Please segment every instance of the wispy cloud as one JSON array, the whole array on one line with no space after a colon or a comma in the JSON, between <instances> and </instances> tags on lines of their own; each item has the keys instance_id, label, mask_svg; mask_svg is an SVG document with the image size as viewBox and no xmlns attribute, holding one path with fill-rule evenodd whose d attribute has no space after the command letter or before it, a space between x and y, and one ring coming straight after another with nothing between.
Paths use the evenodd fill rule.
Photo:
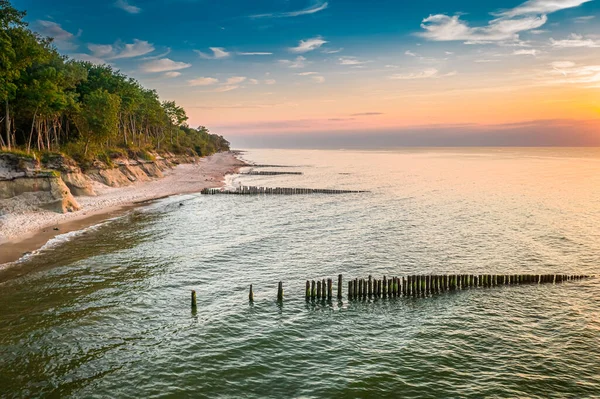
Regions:
<instances>
[{"instance_id":1,"label":"wispy cloud","mask_svg":"<svg viewBox=\"0 0 600 399\"><path fill-rule=\"evenodd\" d=\"M278 62L282 65L287 66L287 67L296 69L297 68L304 68L306 65L306 58L302 56L298 56L295 60L279 60Z\"/></svg>"},{"instance_id":2,"label":"wispy cloud","mask_svg":"<svg viewBox=\"0 0 600 399\"><path fill-rule=\"evenodd\" d=\"M473 43L482 42L491 42L513 40L518 40L520 32L534 31L546 24L548 19L547 14L565 9L577 7L592 0L529 0L512 9L502 10L492 13L495 18L489 21L487 25L478 27L473 27L460 18L459 14L452 16L444 14L431 15L423 20L421 26L424 32L419 33L419 36L436 41L465 41Z\"/></svg>"},{"instance_id":3,"label":"wispy cloud","mask_svg":"<svg viewBox=\"0 0 600 399\"><path fill-rule=\"evenodd\" d=\"M245 56L264 56L271 55L274 53L268 52L237 52L236 55Z\"/></svg>"},{"instance_id":4,"label":"wispy cloud","mask_svg":"<svg viewBox=\"0 0 600 399\"><path fill-rule=\"evenodd\" d=\"M317 49L328 42L322 39L322 37L318 36L313 38L305 40L300 40L298 46L290 48L289 47L289 51L295 53L304 53L312 51Z\"/></svg>"},{"instance_id":5,"label":"wispy cloud","mask_svg":"<svg viewBox=\"0 0 600 399\"><path fill-rule=\"evenodd\" d=\"M583 24L581 23L586 23L594 19L596 17L592 15L588 16L583 16L574 18L573 21L576 23Z\"/></svg>"},{"instance_id":6,"label":"wispy cloud","mask_svg":"<svg viewBox=\"0 0 600 399\"><path fill-rule=\"evenodd\" d=\"M241 87L240 86L234 85L227 85L229 86L224 86L214 89L213 92L218 93L232 91L237 89Z\"/></svg>"},{"instance_id":7,"label":"wispy cloud","mask_svg":"<svg viewBox=\"0 0 600 399\"><path fill-rule=\"evenodd\" d=\"M359 66L368 63L368 61L361 61L356 58L358 57L353 57L347 56L349 57L341 57L337 60L339 65L350 66Z\"/></svg>"},{"instance_id":8,"label":"wispy cloud","mask_svg":"<svg viewBox=\"0 0 600 399\"><path fill-rule=\"evenodd\" d=\"M360 113L356 113L349 115L353 117L364 116L373 116L384 115L384 113L378 112L364 112Z\"/></svg>"},{"instance_id":9,"label":"wispy cloud","mask_svg":"<svg viewBox=\"0 0 600 399\"><path fill-rule=\"evenodd\" d=\"M188 63L174 61L168 58L161 58L163 59L153 60L143 64L140 67L143 72L154 73L161 72L174 71L183 69L191 67L192 65Z\"/></svg>"},{"instance_id":10,"label":"wispy cloud","mask_svg":"<svg viewBox=\"0 0 600 399\"><path fill-rule=\"evenodd\" d=\"M165 52L154 56L144 57L143 60L150 60L162 58L166 57L167 55L171 53L171 48L167 48L167 49Z\"/></svg>"},{"instance_id":11,"label":"wispy cloud","mask_svg":"<svg viewBox=\"0 0 600 399\"><path fill-rule=\"evenodd\" d=\"M53 38L54 39L53 43L59 50L70 51L77 49L78 45L73 42L73 41L77 36L63 29L61 25L57 23L52 21L42 20L38 20L35 24L38 31L41 35Z\"/></svg>"},{"instance_id":12,"label":"wispy cloud","mask_svg":"<svg viewBox=\"0 0 600 399\"><path fill-rule=\"evenodd\" d=\"M334 54L342 52L345 49L341 48L338 48L340 49L324 49L323 48L322 53L327 54Z\"/></svg>"},{"instance_id":13,"label":"wispy cloud","mask_svg":"<svg viewBox=\"0 0 600 399\"><path fill-rule=\"evenodd\" d=\"M592 0L529 0L514 8L493 13L494 16L511 18L524 15L537 14L548 14L565 9L577 7Z\"/></svg>"},{"instance_id":14,"label":"wispy cloud","mask_svg":"<svg viewBox=\"0 0 600 399\"><path fill-rule=\"evenodd\" d=\"M206 59L220 59L227 58L231 56L231 53L226 51L224 48L218 47L210 47L209 49L211 50L213 54L211 55L198 50L194 50L201 58Z\"/></svg>"},{"instance_id":15,"label":"wispy cloud","mask_svg":"<svg viewBox=\"0 0 600 399\"><path fill-rule=\"evenodd\" d=\"M539 50L533 49L521 49L519 50L515 50L513 53L513 55L522 55L537 56L540 52Z\"/></svg>"},{"instance_id":16,"label":"wispy cloud","mask_svg":"<svg viewBox=\"0 0 600 399\"><path fill-rule=\"evenodd\" d=\"M132 58L144 55L153 52L155 49L153 45L147 41L145 41L134 39L134 42L130 44L122 44L118 43L114 45L108 45L88 44L88 49L93 52L93 56L106 59L115 59Z\"/></svg>"},{"instance_id":17,"label":"wispy cloud","mask_svg":"<svg viewBox=\"0 0 600 399\"><path fill-rule=\"evenodd\" d=\"M137 14L141 12L141 8L131 4L126 0L117 0L114 4L114 6L123 10L131 14Z\"/></svg>"},{"instance_id":18,"label":"wispy cloud","mask_svg":"<svg viewBox=\"0 0 600 399\"><path fill-rule=\"evenodd\" d=\"M315 72L302 72L300 73L296 73L296 75L301 76L305 76L316 75L319 73Z\"/></svg>"},{"instance_id":19,"label":"wispy cloud","mask_svg":"<svg viewBox=\"0 0 600 399\"><path fill-rule=\"evenodd\" d=\"M418 55L409 50L406 50L404 54L408 56L415 57L419 56Z\"/></svg>"},{"instance_id":20,"label":"wispy cloud","mask_svg":"<svg viewBox=\"0 0 600 399\"><path fill-rule=\"evenodd\" d=\"M591 85L586 87L590 88L597 88L596 84L600 83L600 65L579 65L571 61L558 61L550 64L551 69L548 73L554 77L549 83L560 84L568 84Z\"/></svg>"},{"instance_id":21,"label":"wispy cloud","mask_svg":"<svg viewBox=\"0 0 600 399\"><path fill-rule=\"evenodd\" d=\"M104 59L87 54L80 53L78 54L72 54L72 57L75 59L86 62L89 62L96 65L111 64L107 62Z\"/></svg>"},{"instance_id":22,"label":"wispy cloud","mask_svg":"<svg viewBox=\"0 0 600 399\"><path fill-rule=\"evenodd\" d=\"M397 74L390 76L390 79L399 80L407 80L424 79L446 77L455 76L458 72L454 71L444 74L440 74L438 70L434 68L429 68L422 71L417 72L413 73L403 74Z\"/></svg>"},{"instance_id":23,"label":"wispy cloud","mask_svg":"<svg viewBox=\"0 0 600 399\"><path fill-rule=\"evenodd\" d=\"M199 78L188 80L188 84L191 86L208 86L217 84L219 81L218 79L209 77L199 77Z\"/></svg>"},{"instance_id":24,"label":"wispy cloud","mask_svg":"<svg viewBox=\"0 0 600 399\"><path fill-rule=\"evenodd\" d=\"M235 76L227 79L226 84L231 85L236 85L246 81L247 78L242 76Z\"/></svg>"},{"instance_id":25,"label":"wispy cloud","mask_svg":"<svg viewBox=\"0 0 600 399\"><path fill-rule=\"evenodd\" d=\"M272 85L276 84L276 80L274 79L267 79L263 82L267 85Z\"/></svg>"},{"instance_id":26,"label":"wispy cloud","mask_svg":"<svg viewBox=\"0 0 600 399\"><path fill-rule=\"evenodd\" d=\"M325 82L326 81L325 77L318 75L314 75L309 78L314 82L320 84Z\"/></svg>"},{"instance_id":27,"label":"wispy cloud","mask_svg":"<svg viewBox=\"0 0 600 399\"><path fill-rule=\"evenodd\" d=\"M547 15L526 17L517 19L498 19L492 20L486 27L470 27L467 22L461 20L459 15L450 16L439 14L437 15L432 15L424 19L421 26L425 31L420 33L419 36L434 41L459 41L482 42L488 42L510 40L518 40L520 32L526 31L538 28L544 25L547 21Z\"/></svg>"},{"instance_id":28,"label":"wispy cloud","mask_svg":"<svg viewBox=\"0 0 600 399\"><path fill-rule=\"evenodd\" d=\"M306 15L314 14L321 11L325 10L328 6L328 2L317 1L310 6L304 9L294 11L274 13L268 13L264 14L252 15L251 18L277 18L296 17Z\"/></svg>"},{"instance_id":29,"label":"wispy cloud","mask_svg":"<svg viewBox=\"0 0 600 399\"><path fill-rule=\"evenodd\" d=\"M174 78L180 76L181 76L181 72L169 71L171 72L167 72L163 75L168 78Z\"/></svg>"},{"instance_id":30,"label":"wispy cloud","mask_svg":"<svg viewBox=\"0 0 600 399\"><path fill-rule=\"evenodd\" d=\"M582 48L580 47L596 48L600 47L600 41L589 38L585 38L581 35L573 34L570 35L568 39L556 40L551 37L550 42L553 47L564 48Z\"/></svg>"}]
</instances>

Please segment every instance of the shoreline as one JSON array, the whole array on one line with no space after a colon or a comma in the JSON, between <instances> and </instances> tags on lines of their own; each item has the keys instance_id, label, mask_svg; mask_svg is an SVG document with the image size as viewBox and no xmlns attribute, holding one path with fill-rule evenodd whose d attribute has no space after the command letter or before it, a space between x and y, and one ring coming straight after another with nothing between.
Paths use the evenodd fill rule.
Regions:
<instances>
[{"instance_id":1,"label":"shoreline","mask_svg":"<svg viewBox=\"0 0 600 399\"><path fill-rule=\"evenodd\" d=\"M78 202L82 205L82 210L64 214L40 210L4 215L0 220L0 266L16 261L26 254L40 249L50 240L57 236L89 227L105 220L125 214L132 209L146 205L153 201L172 196L199 192L205 188L216 188L224 186L226 176L237 172L248 164L239 158L235 152L216 153L203 159L195 164L181 164L165 172L165 177L118 188L109 187L99 184L95 187L98 195L93 197L77 197Z\"/></svg>"}]
</instances>

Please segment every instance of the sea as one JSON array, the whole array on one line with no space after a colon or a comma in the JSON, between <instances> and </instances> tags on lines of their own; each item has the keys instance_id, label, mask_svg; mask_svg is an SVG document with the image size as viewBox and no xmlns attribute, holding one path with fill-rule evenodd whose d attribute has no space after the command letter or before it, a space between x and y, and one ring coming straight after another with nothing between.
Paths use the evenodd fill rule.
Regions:
<instances>
[{"instance_id":1,"label":"sea","mask_svg":"<svg viewBox=\"0 0 600 399\"><path fill-rule=\"evenodd\" d=\"M361 190L368 192L333 195L185 195L166 198L84 230L58 236L41 249L0 270L0 398L66 397L92 398L600 398L600 277L557 284L480 287L426 296L348 301L345 291L348 279L421 274L600 274L600 148L403 148L380 150L295 150L251 149L240 154L245 161L278 166L259 170L303 172L299 175L260 176L231 174L226 181L228 187L250 186ZM306 280L333 279L335 293L338 274L343 274L343 299L305 301ZM278 282L283 282L284 301L277 301ZM197 292L197 308L191 309L191 290ZM252 304L248 296L251 283L255 296Z\"/></svg>"}]
</instances>

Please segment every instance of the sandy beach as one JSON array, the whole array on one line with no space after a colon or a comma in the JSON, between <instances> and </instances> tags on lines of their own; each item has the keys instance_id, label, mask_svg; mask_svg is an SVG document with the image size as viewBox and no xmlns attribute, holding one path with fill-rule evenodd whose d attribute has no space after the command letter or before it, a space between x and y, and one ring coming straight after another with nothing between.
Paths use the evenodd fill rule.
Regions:
<instances>
[{"instance_id":1,"label":"sandy beach","mask_svg":"<svg viewBox=\"0 0 600 399\"><path fill-rule=\"evenodd\" d=\"M0 264L16 260L25 252L32 251L39 248L54 236L90 226L103 220L123 213L148 201L173 195L198 192L203 189L223 186L225 175L235 173L246 164L230 152L218 153L202 159L197 164L182 164L164 172L165 177L147 182L136 183L126 187L114 188L95 182L94 189L98 195L91 197L76 197L82 210L63 214L48 211L24 209L8 213L0 218Z\"/></svg>"}]
</instances>

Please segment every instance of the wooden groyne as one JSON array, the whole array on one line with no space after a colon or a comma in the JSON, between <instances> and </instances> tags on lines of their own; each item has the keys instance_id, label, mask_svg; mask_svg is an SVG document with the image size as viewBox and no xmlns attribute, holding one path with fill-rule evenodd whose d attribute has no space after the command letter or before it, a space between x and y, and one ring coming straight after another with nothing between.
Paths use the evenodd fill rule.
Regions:
<instances>
[{"instance_id":1,"label":"wooden groyne","mask_svg":"<svg viewBox=\"0 0 600 399\"><path fill-rule=\"evenodd\" d=\"M384 276L380 279L375 279L370 275L366 278L355 278L347 281L346 298L350 301L373 300L407 297L429 297L446 292L474 289L516 285L527 285L560 284L568 282L596 278L596 276L586 275L540 274L513 274L507 275L485 274L476 275L470 274L461 274L459 275L411 275L399 277L390 277ZM332 301L334 291L333 278L317 280L306 280L305 291L305 301ZM343 300L344 292L343 275L339 273L336 288L338 302ZM281 303L284 299L283 281L278 281L276 300ZM192 311L197 310L196 291L191 291L191 302ZM248 298L250 303L254 303L254 294L253 285L250 285Z\"/></svg>"},{"instance_id":2,"label":"wooden groyne","mask_svg":"<svg viewBox=\"0 0 600 399\"><path fill-rule=\"evenodd\" d=\"M268 168L266 167L273 168L285 168L296 167L298 166L286 165L278 165L260 164L251 164L247 166L249 166L255 168Z\"/></svg>"},{"instance_id":3,"label":"wooden groyne","mask_svg":"<svg viewBox=\"0 0 600 399\"><path fill-rule=\"evenodd\" d=\"M286 175L301 175L304 173L300 172L289 172L269 171L251 171L244 173L240 173L240 175L262 176L267 176Z\"/></svg>"},{"instance_id":4,"label":"wooden groyne","mask_svg":"<svg viewBox=\"0 0 600 399\"><path fill-rule=\"evenodd\" d=\"M351 190L316 189L300 188L289 188L275 187L277 188L263 187L243 186L236 189L230 190L214 188L208 188L201 191L201 194L210 195L263 195L261 194L270 195L294 195L317 194L338 194L361 193L365 193L369 191Z\"/></svg>"},{"instance_id":5,"label":"wooden groyne","mask_svg":"<svg viewBox=\"0 0 600 399\"><path fill-rule=\"evenodd\" d=\"M371 277L350 279L347 283L347 290L346 295L349 300L360 300L380 298L409 297L426 297L445 292L471 289L476 288L487 288L512 285L557 284L572 281L588 279L596 276L578 275L546 274L542 275L526 274L499 275L493 274L474 275L470 274L461 274L459 275L413 275L398 277L391 277L383 276L381 280ZM322 284L317 283L316 293L314 287L315 281L306 280L306 300L326 299L331 300L331 291L328 287L332 280L328 279L328 285L327 296L324 287L324 278ZM338 275L337 298L342 300L343 276ZM309 290L310 285L313 289Z\"/></svg>"}]
</instances>

